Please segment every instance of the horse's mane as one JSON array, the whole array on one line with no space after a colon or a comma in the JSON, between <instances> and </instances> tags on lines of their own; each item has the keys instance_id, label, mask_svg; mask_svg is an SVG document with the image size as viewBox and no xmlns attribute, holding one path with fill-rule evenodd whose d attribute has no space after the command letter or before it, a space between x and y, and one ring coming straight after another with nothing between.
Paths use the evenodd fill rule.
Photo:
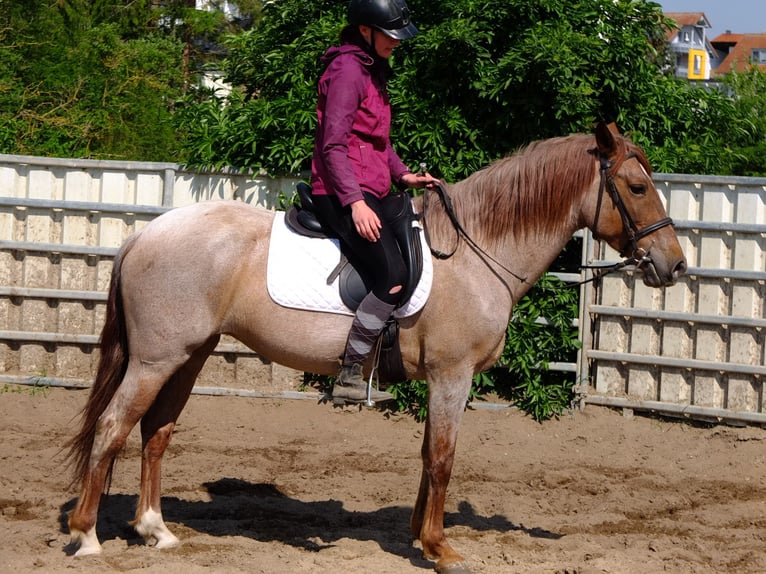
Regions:
<instances>
[{"instance_id":1,"label":"horse's mane","mask_svg":"<svg viewBox=\"0 0 766 574\"><path fill-rule=\"evenodd\" d=\"M510 155L496 161L449 188L455 211L461 223L479 244L490 248L510 231L517 237L532 233L542 236L560 233L563 229L571 226L576 215L572 207L588 190L596 175L595 139L592 135L577 134L569 136L536 141ZM428 225L433 237L454 237L454 232L443 208L429 206ZM615 135L618 151L612 170L616 171L629 153L634 153L649 174L650 167L642 151L628 140ZM440 241L434 246L443 250L449 246Z\"/></svg>"}]
</instances>

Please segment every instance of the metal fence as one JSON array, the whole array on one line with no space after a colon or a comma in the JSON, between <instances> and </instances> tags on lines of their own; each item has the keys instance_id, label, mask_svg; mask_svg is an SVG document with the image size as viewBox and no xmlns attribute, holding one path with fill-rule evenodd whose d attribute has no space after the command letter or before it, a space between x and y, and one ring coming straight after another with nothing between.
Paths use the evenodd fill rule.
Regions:
<instances>
[{"instance_id":1,"label":"metal fence","mask_svg":"<svg viewBox=\"0 0 766 574\"><path fill-rule=\"evenodd\" d=\"M656 174L655 178L689 260L689 274L674 288L648 289L629 271L604 278L599 288L587 283L582 289L579 325L583 347L577 364L555 364L554 368L578 373L584 402L710 419L766 423L763 394L766 262L766 179L712 177ZM165 210L198 201L234 198L273 209L282 194L289 197L297 180L260 178L234 173L193 173L174 164L72 160L0 155L0 383L39 383L87 387L94 372L112 258L125 238ZM222 391L257 396L296 394L302 378L295 371L267 363L236 341L225 337L201 373L195 392ZM584 233L584 260L591 262L617 260L617 254L595 242ZM564 280L579 280L581 276L569 274Z\"/></svg>"},{"instance_id":2,"label":"metal fence","mask_svg":"<svg viewBox=\"0 0 766 574\"><path fill-rule=\"evenodd\" d=\"M600 289L585 294L585 307L583 376L589 376L586 402L640 409L704 419L765 423L763 383L766 375L766 350L764 345L766 278L766 179L656 174L655 180L674 223L689 264L688 274L675 287L658 290L647 288L631 272L605 278ZM590 243L593 260L617 259L616 254L607 248L600 251Z\"/></svg>"}]
</instances>

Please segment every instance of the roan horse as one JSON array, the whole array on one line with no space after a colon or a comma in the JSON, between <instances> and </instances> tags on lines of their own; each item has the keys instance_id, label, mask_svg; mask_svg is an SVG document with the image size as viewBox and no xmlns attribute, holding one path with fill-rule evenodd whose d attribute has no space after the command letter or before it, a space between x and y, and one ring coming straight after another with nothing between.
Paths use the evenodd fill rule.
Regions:
<instances>
[{"instance_id":1,"label":"roan horse","mask_svg":"<svg viewBox=\"0 0 766 574\"><path fill-rule=\"evenodd\" d=\"M640 149L601 122L593 135L575 135L536 142L448 187L456 218L469 240L458 242L458 234L443 206L433 199L424 217L434 249L455 250L450 258L434 260L433 289L423 310L400 321L400 345L408 377L428 380L428 411L422 448L422 475L410 527L438 572L469 572L468 565L446 540L443 524L445 497L454 459L458 429L467 401L473 375L493 365L501 354L512 307L546 270L576 230L585 227L627 256L643 274L643 283L655 287L673 285L686 268L685 258L650 175L648 162ZM97 375L82 416L82 427L68 444L81 494L68 520L74 549L79 556L101 552L96 530L97 510L117 455L133 427L140 421L142 441L141 487L134 526L138 533L161 548L179 544L161 518L160 464L176 423L203 365L223 334L231 334L266 359L306 372L334 375L350 325L351 317L279 307L266 292L266 264L273 213L236 201L198 203L162 215L125 241L114 262ZM414 204L422 212L421 197Z\"/></svg>"}]
</instances>

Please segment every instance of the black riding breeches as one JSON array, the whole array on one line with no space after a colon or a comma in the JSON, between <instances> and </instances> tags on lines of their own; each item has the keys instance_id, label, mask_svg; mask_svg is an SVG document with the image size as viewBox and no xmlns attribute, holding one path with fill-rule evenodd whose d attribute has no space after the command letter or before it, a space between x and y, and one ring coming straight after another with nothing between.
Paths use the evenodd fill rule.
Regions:
<instances>
[{"instance_id":1,"label":"black riding breeches","mask_svg":"<svg viewBox=\"0 0 766 574\"><path fill-rule=\"evenodd\" d=\"M316 195L312 197L316 212L322 224L332 229L340 238L352 263L361 266L372 278L374 285L372 291L381 301L395 305L401 300L407 278L407 272L404 260L390 226L384 217L383 203L392 196L381 199L369 193L364 193L364 199L367 204L378 216L381 222L380 237L377 242L371 242L359 235L352 220L351 207L342 207L336 196L329 195ZM390 292L397 286L401 287L395 293Z\"/></svg>"}]
</instances>

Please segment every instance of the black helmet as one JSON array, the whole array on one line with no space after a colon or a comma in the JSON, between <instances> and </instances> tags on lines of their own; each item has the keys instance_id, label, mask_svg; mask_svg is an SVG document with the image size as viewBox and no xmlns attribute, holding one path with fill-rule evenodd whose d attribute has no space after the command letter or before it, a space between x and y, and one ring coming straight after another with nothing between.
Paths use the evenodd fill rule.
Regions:
<instances>
[{"instance_id":1,"label":"black helmet","mask_svg":"<svg viewBox=\"0 0 766 574\"><path fill-rule=\"evenodd\" d=\"M405 0L350 0L348 7L348 22L353 25L363 25L372 27L381 31L391 38L402 40L410 39L419 32L410 19L410 13Z\"/></svg>"}]
</instances>

